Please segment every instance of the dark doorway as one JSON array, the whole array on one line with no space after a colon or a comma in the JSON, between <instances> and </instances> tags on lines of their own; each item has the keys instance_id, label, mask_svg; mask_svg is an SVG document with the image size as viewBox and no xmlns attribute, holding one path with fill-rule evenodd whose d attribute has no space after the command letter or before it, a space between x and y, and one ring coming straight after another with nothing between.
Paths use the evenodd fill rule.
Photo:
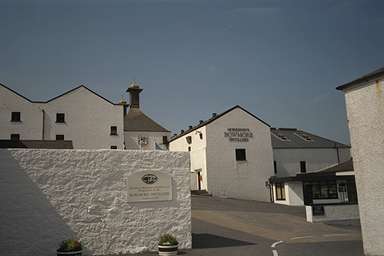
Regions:
<instances>
[{"instance_id":1,"label":"dark doorway","mask_svg":"<svg viewBox=\"0 0 384 256\"><path fill-rule=\"evenodd\" d=\"M306 183L304 183L303 186L303 193L304 201L304 205L311 205L313 204L312 193L312 184Z\"/></svg>"}]
</instances>

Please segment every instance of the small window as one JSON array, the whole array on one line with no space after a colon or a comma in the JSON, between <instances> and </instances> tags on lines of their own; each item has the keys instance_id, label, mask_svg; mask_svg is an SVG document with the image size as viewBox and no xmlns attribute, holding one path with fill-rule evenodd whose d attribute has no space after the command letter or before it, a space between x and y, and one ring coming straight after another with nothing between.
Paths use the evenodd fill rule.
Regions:
<instances>
[{"instance_id":1,"label":"small window","mask_svg":"<svg viewBox=\"0 0 384 256\"><path fill-rule=\"evenodd\" d=\"M56 123L65 123L65 114L63 113L57 113L56 116Z\"/></svg>"},{"instance_id":2,"label":"small window","mask_svg":"<svg viewBox=\"0 0 384 256\"><path fill-rule=\"evenodd\" d=\"M163 136L162 138L163 142L163 144L168 144L168 137L167 136Z\"/></svg>"},{"instance_id":3,"label":"small window","mask_svg":"<svg viewBox=\"0 0 384 256\"><path fill-rule=\"evenodd\" d=\"M275 161L273 162L274 166L274 174L277 174L277 162Z\"/></svg>"},{"instance_id":4,"label":"small window","mask_svg":"<svg viewBox=\"0 0 384 256\"><path fill-rule=\"evenodd\" d=\"M302 173L306 173L306 161L300 161L300 172Z\"/></svg>"},{"instance_id":5,"label":"small window","mask_svg":"<svg viewBox=\"0 0 384 256\"><path fill-rule=\"evenodd\" d=\"M56 140L64 140L64 135L56 135Z\"/></svg>"},{"instance_id":6,"label":"small window","mask_svg":"<svg viewBox=\"0 0 384 256\"><path fill-rule=\"evenodd\" d=\"M275 187L276 200L283 200L287 199L285 197L285 184L283 183L277 183L276 182Z\"/></svg>"},{"instance_id":7,"label":"small window","mask_svg":"<svg viewBox=\"0 0 384 256\"><path fill-rule=\"evenodd\" d=\"M112 146L109 148L113 149L117 149L117 146Z\"/></svg>"},{"instance_id":8,"label":"small window","mask_svg":"<svg viewBox=\"0 0 384 256\"><path fill-rule=\"evenodd\" d=\"M246 161L246 150L244 149L235 149L236 159L236 161Z\"/></svg>"},{"instance_id":9,"label":"small window","mask_svg":"<svg viewBox=\"0 0 384 256\"><path fill-rule=\"evenodd\" d=\"M21 122L21 116L20 112L12 112L11 115L11 122Z\"/></svg>"},{"instance_id":10,"label":"small window","mask_svg":"<svg viewBox=\"0 0 384 256\"><path fill-rule=\"evenodd\" d=\"M188 149L189 153L191 151L191 147L189 145Z\"/></svg>"},{"instance_id":11,"label":"small window","mask_svg":"<svg viewBox=\"0 0 384 256\"><path fill-rule=\"evenodd\" d=\"M203 138L203 136L202 132L199 132L199 137L202 141Z\"/></svg>"},{"instance_id":12,"label":"small window","mask_svg":"<svg viewBox=\"0 0 384 256\"><path fill-rule=\"evenodd\" d=\"M20 135L18 134L11 134L10 137L11 140L14 141L19 141L20 139Z\"/></svg>"},{"instance_id":13,"label":"small window","mask_svg":"<svg viewBox=\"0 0 384 256\"><path fill-rule=\"evenodd\" d=\"M117 126L111 126L110 129L110 135L118 135L117 132Z\"/></svg>"}]
</instances>

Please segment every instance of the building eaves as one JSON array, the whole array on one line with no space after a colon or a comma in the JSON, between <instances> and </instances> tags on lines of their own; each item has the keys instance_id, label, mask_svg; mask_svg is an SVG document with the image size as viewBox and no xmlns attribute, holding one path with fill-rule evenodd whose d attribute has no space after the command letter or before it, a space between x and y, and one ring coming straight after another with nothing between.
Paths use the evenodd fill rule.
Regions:
<instances>
[{"instance_id":1,"label":"building eaves","mask_svg":"<svg viewBox=\"0 0 384 256\"><path fill-rule=\"evenodd\" d=\"M337 90L344 90L349 89L362 84L365 83L378 79L384 76L384 67L383 67L376 70L356 79L352 81L336 87Z\"/></svg>"},{"instance_id":2,"label":"building eaves","mask_svg":"<svg viewBox=\"0 0 384 256\"><path fill-rule=\"evenodd\" d=\"M0 148L4 149L7 148L22 148L43 149L73 149L73 145L72 141L68 140L59 141L55 140L22 140L18 141L6 140L0 140Z\"/></svg>"},{"instance_id":3,"label":"building eaves","mask_svg":"<svg viewBox=\"0 0 384 256\"><path fill-rule=\"evenodd\" d=\"M207 125L216 120L222 117L228 113L232 111L237 108L241 109L242 110L248 114L255 118L264 124L269 127L271 127L269 124L253 114L242 107L238 105L237 105L233 107L201 123L185 131L184 132L170 138L169 142L171 142L183 136L188 134L193 131Z\"/></svg>"}]
</instances>

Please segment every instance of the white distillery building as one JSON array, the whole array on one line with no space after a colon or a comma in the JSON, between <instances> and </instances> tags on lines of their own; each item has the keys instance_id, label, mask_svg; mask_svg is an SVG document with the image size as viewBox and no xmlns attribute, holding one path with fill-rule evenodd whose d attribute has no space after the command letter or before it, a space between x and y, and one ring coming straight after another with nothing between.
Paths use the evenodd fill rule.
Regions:
<instances>
[{"instance_id":1,"label":"white distillery building","mask_svg":"<svg viewBox=\"0 0 384 256\"><path fill-rule=\"evenodd\" d=\"M130 99L131 105L124 105L124 131L125 145L127 149L157 150L167 150L168 142L171 132L165 128L143 113L140 107L140 94L142 90L139 85L134 81L130 86L127 91L130 95ZM127 111L128 106L129 110Z\"/></svg>"},{"instance_id":2,"label":"white distillery building","mask_svg":"<svg viewBox=\"0 0 384 256\"><path fill-rule=\"evenodd\" d=\"M345 95L348 122L351 140L353 161L355 172L357 189L359 201L359 205L364 251L366 255L384 255L384 219L384 183L384 174L383 170L384 162L384 68L381 68L353 81L337 87L337 89L343 91Z\"/></svg>"},{"instance_id":3,"label":"white distillery building","mask_svg":"<svg viewBox=\"0 0 384 256\"><path fill-rule=\"evenodd\" d=\"M190 126L188 130L183 131L169 140L169 151L190 151L191 161L191 181L192 190L205 190L215 196L265 201L269 201L269 191L266 186L266 182L273 173L273 156L271 144L270 126L265 122L243 108L239 106L236 106L220 114L213 114L211 118L206 121L202 121L195 127Z\"/></svg>"},{"instance_id":4,"label":"white distillery building","mask_svg":"<svg viewBox=\"0 0 384 256\"><path fill-rule=\"evenodd\" d=\"M310 181L303 178L308 173L316 173L346 162L351 159L350 150L350 146L301 130L294 128L272 128L271 132L274 161L274 176L270 178L271 190L271 200L276 203L290 205L300 205L316 203L341 203L345 201L345 197L341 195L337 197L336 193L329 195L324 191L335 190L339 186L346 186L344 181L337 182L336 180L328 182L322 181L321 176L317 176L316 181ZM322 194L318 194L319 190L323 190ZM349 185L353 188L354 183ZM304 180L308 181L306 184Z\"/></svg>"},{"instance_id":5,"label":"white distillery building","mask_svg":"<svg viewBox=\"0 0 384 256\"><path fill-rule=\"evenodd\" d=\"M128 105L124 102L115 104L83 85L77 87L58 96L46 101L33 101L25 97L4 85L0 83L0 140L25 141L71 141L74 149L137 149L138 147L131 143L132 137L129 133L129 128L133 126L138 127L146 127L148 122L142 118L128 118L131 116L125 115ZM141 141L145 140L140 132L147 133L147 130L137 130L136 145ZM140 149L156 149L154 144L147 144ZM163 134L159 135L163 143ZM159 146L162 149L166 148ZM30 143L34 145L37 143Z\"/></svg>"}]
</instances>

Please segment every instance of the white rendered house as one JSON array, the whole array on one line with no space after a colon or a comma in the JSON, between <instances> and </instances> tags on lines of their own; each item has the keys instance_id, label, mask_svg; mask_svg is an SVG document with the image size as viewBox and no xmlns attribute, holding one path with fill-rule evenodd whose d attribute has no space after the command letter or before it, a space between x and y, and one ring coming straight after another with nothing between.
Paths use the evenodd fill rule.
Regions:
<instances>
[{"instance_id":1,"label":"white rendered house","mask_svg":"<svg viewBox=\"0 0 384 256\"><path fill-rule=\"evenodd\" d=\"M124 145L123 118L123 107L109 101L83 85L77 87L47 101L32 101L7 87L4 85L0 84L0 140L61 140L72 141L74 148L81 149L87 149L102 148L106 149L113 148L123 149Z\"/></svg>"},{"instance_id":2,"label":"white rendered house","mask_svg":"<svg viewBox=\"0 0 384 256\"><path fill-rule=\"evenodd\" d=\"M345 93L345 97L349 130L351 139L353 162L355 170L356 183L359 201L359 207L364 250L366 255L384 255L384 221L384 196L384 174L383 170L384 162L384 67L336 88Z\"/></svg>"},{"instance_id":3,"label":"white rendered house","mask_svg":"<svg viewBox=\"0 0 384 256\"><path fill-rule=\"evenodd\" d=\"M192 127L171 138L169 142L169 147L170 151L190 151L191 157L191 181L192 190L205 190L214 196L266 201L270 200L269 195L269 191L266 186L266 182L273 173L273 157L270 132L270 126L260 119L240 106L236 106L220 114L214 114L211 118L206 121L201 121L197 126Z\"/></svg>"},{"instance_id":4,"label":"white rendered house","mask_svg":"<svg viewBox=\"0 0 384 256\"><path fill-rule=\"evenodd\" d=\"M170 132L144 114L140 109L139 93L143 90L134 82L127 90L131 97L131 105L124 102L116 104L106 99L83 85L77 87L47 101L32 101L4 85L0 84L0 140L29 141L27 145L44 145L37 141L45 141L46 146L61 145L56 143L48 143L52 141L70 141L74 149L127 149L150 150L167 150L167 145ZM10 144L5 142L6 146Z\"/></svg>"},{"instance_id":5,"label":"white rendered house","mask_svg":"<svg viewBox=\"0 0 384 256\"><path fill-rule=\"evenodd\" d=\"M321 175L311 176L305 174L317 173L336 166L347 162L351 160L350 150L350 146L331 140L322 137L308 132L293 128L271 128L271 135L274 159L274 176L270 178L271 188L271 200L276 203L290 205L300 205L317 203L321 202L336 203L341 203L345 201L344 197L338 197L336 193L325 193L324 190L332 191L338 188L338 184L335 178L331 178L331 182L322 182ZM349 183L352 190L354 187L354 181L351 183L349 178L344 181L340 181L343 185ZM316 181L306 182L304 177L316 177ZM319 188L323 190L322 194L318 195ZM312 196L307 193L314 195L315 200L312 200ZM329 176L324 179L330 179Z\"/></svg>"}]
</instances>

